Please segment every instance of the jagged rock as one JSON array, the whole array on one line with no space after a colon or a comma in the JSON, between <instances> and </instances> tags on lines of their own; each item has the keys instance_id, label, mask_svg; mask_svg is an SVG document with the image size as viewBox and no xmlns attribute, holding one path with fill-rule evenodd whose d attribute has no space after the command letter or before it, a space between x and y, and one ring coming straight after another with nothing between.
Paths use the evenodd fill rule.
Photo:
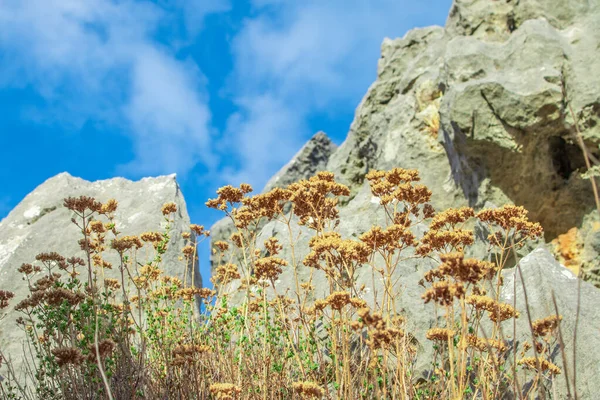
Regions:
<instances>
[{"instance_id":1,"label":"jagged rock","mask_svg":"<svg viewBox=\"0 0 600 400\"><path fill-rule=\"evenodd\" d=\"M56 252L67 258L74 256L84 258L84 254L77 242L82 238L80 229L70 221L75 214L63 206L63 199L69 197L90 196L101 202L114 198L118 203L115 219L117 230L121 232L120 236L135 235L150 231L163 231L166 223L160 209L164 203L173 202L178 206L171 229L171 241L163 258L162 268L166 274L180 277L182 281L186 273L190 282L191 267L178 260L182 248L187 244L181 236L183 232L189 232L190 221L184 199L174 175L147 178L134 182L121 178L90 182L72 176L67 173L62 173L47 180L24 198L0 223L0 289L16 293L0 326L0 346L5 354L12 358L14 366L19 373L22 368L24 332L13 322L21 314L13 310L14 306L26 297L29 292L27 283L17 270L23 263L43 266L35 258L37 254L44 252ZM118 278L119 255L107 246L107 250L103 253L104 259L112 263L115 268L105 271L107 277ZM196 285L201 286L202 282L196 265L194 278ZM107 245L111 236L107 235ZM86 276L83 270L81 276Z\"/></svg>"},{"instance_id":2,"label":"jagged rock","mask_svg":"<svg viewBox=\"0 0 600 400\"><path fill-rule=\"evenodd\" d=\"M263 189L263 193L267 192L276 187L285 187L294 182L313 176L317 172L325 169L330 156L334 152L337 147L323 131L315 134L293 158L290 162L279 170L267 183Z\"/></svg>"},{"instance_id":3,"label":"jagged rock","mask_svg":"<svg viewBox=\"0 0 600 400\"><path fill-rule=\"evenodd\" d=\"M580 294L578 287L579 283L577 278L570 270L559 264L547 250L538 248L521 260L520 265L523 276L522 281L515 267L503 272L504 282L501 292L501 300L512 305L516 298L517 308L520 312L520 317L516 319L516 335L513 336L512 320L505 322L503 328L504 334L522 344L525 340L530 343L532 338L525 306L525 290L532 321L556 314L552 297L554 292L559 315L563 318L560 325L567 357L567 370L570 380L574 377L573 360L573 349L576 345L577 389L580 399L591 399L596 397L599 389L598 377L600 373L600 348L598 344L598 333L600 329L600 291L588 282L581 282ZM565 368L558 342L552 346L552 361L564 371L553 380L558 398L566 398ZM580 307L579 311L576 342L574 337L578 302ZM573 394L573 386L571 382L571 393Z\"/></svg>"}]
</instances>

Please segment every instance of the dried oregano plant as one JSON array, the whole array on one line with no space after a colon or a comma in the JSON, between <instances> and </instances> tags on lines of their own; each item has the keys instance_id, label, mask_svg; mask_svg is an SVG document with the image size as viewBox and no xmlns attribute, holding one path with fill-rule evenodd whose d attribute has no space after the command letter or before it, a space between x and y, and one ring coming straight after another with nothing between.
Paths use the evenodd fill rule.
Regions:
<instances>
[{"instance_id":1,"label":"dried oregano plant","mask_svg":"<svg viewBox=\"0 0 600 400\"><path fill-rule=\"evenodd\" d=\"M498 398L506 395L525 398L562 371L549 360L561 316L531 322L532 340L518 350L504 337L505 322L521 317L512 305L500 303L501 272L511 251L543 233L540 226L527 220L524 208L511 206L477 212L469 208L452 209L437 213L430 204L431 190L420 184L418 171L398 168L388 171L372 171L366 176L385 217L385 224L373 227L355 239L344 238L339 232L338 200L351 192L328 172L253 197L248 184L221 187L206 206L223 211L237 229L228 240L212 243L217 261L211 281L216 289L198 288L184 277L165 276L160 266L170 239L170 224L165 231L120 237L114 221L115 200L103 204L89 198L66 199L65 206L78 213L83 238L79 243L88 260L43 253L38 259L45 268L26 264L20 268L33 293L16 307L25 314L19 321L26 331L36 360L32 376L38 398L323 399L383 399ZM423 273L423 302L430 303L438 324L420 338L408 331L406 317L398 305L397 273L407 259L434 260L438 266ZM475 219L488 226L491 261L468 258L464 252L475 240L469 225ZM198 239L210 235L201 225L191 225L181 259L189 266L196 258ZM358 273L365 270L384 283L383 291L370 304L369 289L357 283ZM419 342L434 346L432 367L423 373L415 370ZM276 221L287 228L287 235L258 242L260 229L267 221ZM107 233L114 235L108 249L118 252L120 263L114 267L101 256L107 248ZM12 378L2 384L3 395L15 398L23 391ZM297 249L299 228L311 234L308 252ZM280 289L279 277L287 269L294 280L289 289ZM535 371L534 381L519 382L519 367ZM166 204L161 211L169 225L176 205ZM117 269L120 279L104 278L105 269ZM314 290L319 279L329 291L324 296ZM415 226L429 223L427 233L417 236ZM0 292L0 306L6 306L11 293ZM92 219L92 214L107 218L107 223ZM308 277L299 271L308 267Z\"/></svg>"}]
</instances>

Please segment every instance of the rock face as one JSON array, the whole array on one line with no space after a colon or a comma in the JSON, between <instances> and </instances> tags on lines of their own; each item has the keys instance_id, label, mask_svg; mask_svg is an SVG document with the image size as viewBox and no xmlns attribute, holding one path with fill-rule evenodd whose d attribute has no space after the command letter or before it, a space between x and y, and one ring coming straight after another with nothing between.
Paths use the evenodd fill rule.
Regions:
<instances>
[{"instance_id":1,"label":"rock face","mask_svg":"<svg viewBox=\"0 0 600 400\"><path fill-rule=\"evenodd\" d=\"M178 209L171 227L171 241L163 258L162 267L166 274L182 277L192 273L191 265L186 267L178 258L185 243L181 236L183 232L190 232L190 222L185 202L174 175L147 178L134 182L121 178L90 182L72 176L67 173L62 173L49 179L24 198L0 223L0 288L16 293L0 326L0 348L13 359L15 368L19 370L23 361L23 331L13 323L20 314L12 308L29 293L27 283L17 270L24 262L42 266L34 257L41 252L56 252L67 258L74 256L84 258L84 253L77 243L82 237L80 229L70 221L75 214L63 206L63 199L69 197L90 196L101 202L114 198L118 203L115 219L117 230L121 232L120 236L135 235L150 231L163 231L166 223L161 212L162 204L174 202ZM103 254L105 259L116 266L119 260L117 252L108 249ZM202 283L198 270L194 268L195 282L199 287ZM117 268L106 271L106 276L117 278Z\"/></svg>"},{"instance_id":2,"label":"rock face","mask_svg":"<svg viewBox=\"0 0 600 400\"><path fill-rule=\"evenodd\" d=\"M598 333L600 329L600 311L597 306L600 302L600 291L588 282L581 282L580 293L578 287L578 279L570 270L559 264L547 250L538 248L521 260L520 265L523 276L523 281L514 267L503 272L504 284L501 294L501 300L512 305L516 297L516 303L521 315L516 321L516 334L514 338L520 343L527 341L531 342L531 333L525 309L524 285L526 292L532 321L556 314L552 298L552 292L555 296L559 315L563 317L561 327L567 358L568 375L572 380L574 375L573 364L573 349L576 345L577 369L577 388L579 399L596 399L598 391L598 377L600 373L600 349L598 345ZM556 392L566 395L567 391L564 375L564 364L557 344L553 353L552 361L563 370L563 375L557 377L554 381ZM508 337L513 335L512 321L507 321L502 328ZM578 295L580 305L576 343L574 339ZM570 391L573 393L573 384ZM556 398L565 398L563 395Z\"/></svg>"},{"instance_id":3,"label":"rock face","mask_svg":"<svg viewBox=\"0 0 600 400\"><path fill-rule=\"evenodd\" d=\"M594 163L599 158L600 130L600 75L591 71L600 71L600 0L455 0L445 26L410 30L403 38L383 41L376 79L359 105L346 140L330 156L324 169L335 173L336 180L350 186L351 195L340 203L340 223L338 229L343 238L355 238L375 224L381 224L384 217L372 198L365 176L370 169L387 170L396 167L419 169L422 182L433 191L432 203L437 211L452 207L471 206L478 210L489 205L517 204L529 209L529 218L542 224L548 248L555 249L549 242L573 231L579 264L588 272L600 271L600 225L589 180L583 178L585 160L576 138L576 122ZM525 279L531 281L530 307L545 316L553 313L547 288L556 288L561 313L569 316L565 323L570 330L574 310L572 275L543 250L536 250L523 260ZM431 266L409 260L399 268L398 305L408 314L409 330L424 331L433 323L421 303L422 288L417 287L418 279ZM590 366L580 390L596 394L600 387L594 380L600 359L592 347L600 344L595 338L585 345L591 361L584 361L578 373ZM283 256L289 260L291 254L286 249L288 233L282 223L270 222L264 226L257 240L258 247L270 236L280 237L284 247ZM295 250L296 259L301 260L308 252L308 231L301 231ZM370 272L359 272L358 285L365 283L372 293L382 291L381 281L371 284ZM597 337L597 312L590 308L584 312L588 317L589 338ZM220 221L211 231L218 239L228 238L233 227ZM293 273L286 269L280 276L280 293L293 286ZM592 305L597 303L598 292L586 284L582 293ZM318 296L327 289L318 278L314 280ZM301 264L297 275L302 281L309 273Z\"/></svg>"}]
</instances>

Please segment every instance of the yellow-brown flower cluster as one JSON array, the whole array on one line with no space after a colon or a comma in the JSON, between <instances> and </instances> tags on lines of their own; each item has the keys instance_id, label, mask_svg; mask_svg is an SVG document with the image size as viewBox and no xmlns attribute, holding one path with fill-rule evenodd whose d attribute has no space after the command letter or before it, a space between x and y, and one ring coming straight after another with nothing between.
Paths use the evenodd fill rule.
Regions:
<instances>
[{"instance_id":1,"label":"yellow-brown flower cluster","mask_svg":"<svg viewBox=\"0 0 600 400\"><path fill-rule=\"evenodd\" d=\"M384 229L379 226L375 226L360 236L359 239L368 246L369 249L378 250L385 252L392 252L397 249L400 249L415 245L415 237L407 227L397 224L393 224Z\"/></svg>"},{"instance_id":2,"label":"yellow-brown flower cluster","mask_svg":"<svg viewBox=\"0 0 600 400\"><path fill-rule=\"evenodd\" d=\"M465 296L466 291L464 285L459 282L451 282L447 280L439 282L434 282L431 288L426 291L422 296L426 304L433 300L438 304L444 306L448 306L452 304L455 298L459 299Z\"/></svg>"},{"instance_id":3,"label":"yellow-brown flower cluster","mask_svg":"<svg viewBox=\"0 0 600 400\"><path fill-rule=\"evenodd\" d=\"M163 234L159 232L145 232L140 235L141 240L145 242L150 242L156 245L158 243L159 243L164 240Z\"/></svg>"},{"instance_id":4,"label":"yellow-brown flower cluster","mask_svg":"<svg viewBox=\"0 0 600 400\"><path fill-rule=\"evenodd\" d=\"M228 264L223 264L216 267L214 275L211 281L215 284L225 285L231 282L232 280L240 278L240 274L236 265L231 263L226 263Z\"/></svg>"},{"instance_id":5,"label":"yellow-brown flower cluster","mask_svg":"<svg viewBox=\"0 0 600 400\"><path fill-rule=\"evenodd\" d=\"M257 279L275 280L282 272L282 266L288 265L287 261L277 257L270 256L257 259L254 264L254 274Z\"/></svg>"},{"instance_id":6,"label":"yellow-brown flower cluster","mask_svg":"<svg viewBox=\"0 0 600 400\"><path fill-rule=\"evenodd\" d=\"M321 236L315 236L310 239L309 244L311 251L305 258L303 262L306 266L324 270L328 275L332 275L338 277L334 272L329 270L327 266L321 266L321 261L325 261L328 265L345 266L351 270L360 264L367 263L371 254L369 247L365 243L348 240L342 240L341 235L335 232L326 232Z\"/></svg>"},{"instance_id":7,"label":"yellow-brown flower cluster","mask_svg":"<svg viewBox=\"0 0 600 400\"><path fill-rule=\"evenodd\" d=\"M197 356L205 354L210 352L211 350L209 346L205 345L186 344L182 344L175 347L172 352L173 358L171 364L174 366L181 366L193 364L195 360L198 360Z\"/></svg>"},{"instance_id":8,"label":"yellow-brown flower cluster","mask_svg":"<svg viewBox=\"0 0 600 400\"><path fill-rule=\"evenodd\" d=\"M303 399L320 399L324 395L324 391L317 383L311 382L294 382L292 385L294 391Z\"/></svg>"},{"instance_id":9,"label":"yellow-brown flower cluster","mask_svg":"<svg viewBox=\"0 0 600 400\"><path fill-rule=\"evenodd\" d=\"M56 287L46 291L44 299L46 303L53 306L57 306L61 305L65 301L71 306L75 306L81 302L85 299L85 295L80 292L74 292L64 288L56 288Z\"/></svg>"},{"instance_id":10,"label":"yellow-brown flower cluster","mask_svg":"<svg viewBox=\"0 0 600 400\"><path fill-rule=\"evenodd\" d=\"M380 199L380 205L389 205L392 201L405 202L411 213L418 216L418 206L430 202L432 192L424 185L412 184L420 180L419 174L417 170L409 170L401 168L395 168L389 171L372 170L365 176L369 181L372 194ZM426 210L433 210L429 206Z\"/></svg>"},{"instance_id":11,"label":"yellow-brown flower cluster","mask_svg":"<svg viewBox=\"0 0 600 400\"><path fill-rule=\"evenodd\" d=\"M116 344L113 340L109 339L103 339L98 344L98 352L101 359L111 355L115 348ZM97 357L96 348L94 342L88 346L89 353L87 357L87 361L97 363Z\"/></svg>"},{"instance_id":12,"label":"yellow-brown flower cluster","mask_svg":"<svg viewBox=\"0 0 600 400\"><path fill-rule=\"evenodd\" d=\"M114 199L109 199L107 202L102 205L100 210L99 213L104 215L113 213L117 210L118 204L118 202Z\"/></svg>"},{"instance_id":13,"label":"yellow-brown flower cluster","mask_svg":"<svg viewBox=\"0 0 600 400\"><path fill-rule=\"evenodd\" d=\"M234 400L241 393L241 389L233 384L229 383L215 383L210 385L209 389L212 395L216 397L216 399L221 400Z\"/></svg>"},{"instance_id":14,"label":"yellow-brown flower cluster","mask_svg":"<svg viewBox=\"0 0 600 400\"><path fill-rule=\"evenodd\" d=\"M78 348L70 347L61 347L50 350L54 356L57 363L60 367L71 364L72 365L79 365L86 359Z\"/></svg>"},{"instance_id":15,"label":"yellow-brown flower cluster","mask_svg":"<svg viewBox=\"0 0 600 400\"><path fill-rule=\"evenodd\" d=\"M490 320L497 322L501 322L511 318L518 318L520 314L511 305L497 302L497 301L487 296L471 295L466 298L466 303L471 305L478 310L484 310L488 312Z\"/></svg>"},{"instance_id":16,"label":"yellow-brown flower cluster","mask_svg":"<svg viewBox=\"0 0 600 400\"><path fill-rule=\"evenodd\" d=\"M476 216L481 221L491 225L499 226L503 230L505 235L511 232L515 235L514 239L517 246L522 246L525 239L535 239L543 236L543 230L540 224L529 221L527 217L528 211L522 206L506 205L502 207L494 209L486 209L479 212ZM498 246L502 246L503 239L500 232L496 232L491 234L488 238L491 244Z\"/></svg>"},{"instance_id":17,"label":"yellow-brown flower cluster","mask_svg":"<svg viewBox=\"0 0 600 400\"><path fill-rule=\"evenodd\" d=\"M216 291L206 288L187 287L179 290L175 293L176 297L183 299L185 301L190 301L196 296L197 296L203 299L207 299L212 297L216 295Z\"/></svg>"},{"instance_id":18,"label":"yellow-brown flower cluster","mask_svg":"<svg viewBox=\"0 0 600 400\"><path fill-rule=\"evenodd\" d=\"M389 326L383 318L380 312L371 313L371 310L367 307L362 307L356 312L362 320L353 322L352 328L356 330L366 327L368 328L368 338L366 342L371 348L376 349L385 347L390 345L395 341L404 338L405 334L404 330L397 327L403 323L403 319L399 318L394 318Z\"/></svg>"},{"instance_id":19,"label":"yellow-brown flower cluster","mask_svg":"<svg viewBox=\"0 0 600 400\"><path fill-rule=\"evenodd\" d=\"M426 255L433 251L441 251L450 246L450 249L461 250L466 246L472 245L474 241L473 232L456 226L462 224L472 216L473 210L469 208L452 209L452 208L438 214L433 219L429 231L425 234L421 240L421 245L417 250L417 254L422 255Z\"/></svg>"},{"instance_id":20,"label":"yellow-brown flower cluster","mask_svg":"<svg viewBox=\"0 0 600 400\"><path fill-rule=\"evenodd\" d=\"M553 315L539 320L537 320L532 323L533 333L536 337L545 336L553 332L557 328L559 324L562 319L562 316Z\"/></svg>"},{"instance_id":21,"label":"yellow-brown flower cluster","mask_svg":"<svg viewBox=\"0 0 600 400\"><path fill-rule=\"evenodd\" d=\"M496 349L500 353L504 353L507 349L505 342L501 340L489 339L482 338L474 335L468 334L466 340L467 338L467 344L471 347L478 349L480 351L487 351L490 349Z\"/></svg>"},{"instance_id":22,"label":"yellow-brown flower cluster","mask_svg":"<svg viewBox=\"0 0 600 400\"><path fill-rule=\"evenodd\" d=\"M164 204L161 209L163 215L166 216L177 211L177 206L174 202L171 202Z\"/></svg>"},{"instance_id":23,"label":"yellow-brown flower cluster","mask_svg":"<svg viewBox=\"0 0 600 400\"><path fill-rule=\"evenodd\" d=\"M526 357L521 359L517 362L518 365L522 365L530 369L538 370L538 362L541 372L550 371L552 374L557 375L561 373L561 369L557 366L551 362L545 359L541 358L530 357Z\"/></svg>"},{"instance_id":24,"label":"yellow-brown flower cluster","mask_svg":"<svg viewBox=\"0 0 600 400\"><path fill-rule=\"evenodd\" d=\"M300 219L299 224L306 225L312 229L318 230L323 228L322 224L328 220L334 220L338 218L338 212L337 208L338 200L337 196L347 196L351 193L347 186L335 182L333 173L323 171L307 180L303 180L289 185L287 189L291 192L290 200L294 205L293 210L294 214Z\"/></svg>"},{"instance_id":25,"label":"yellow-brown flower cluster","mask_svg":"<svg viewBox=\"0 0 600 400\"><path fill-rule=\"evenodd\" d=\"M335 310L341 310L345 306L349 304L356 308L362 308L366 307L366 302L361 299L353 297L348 292L338 291L330 294L327 298L323 299L316 300L312 308L307 311L310 315L318 311L322 311L328 306Z\"/></svg>"},{"instance_id":26,"label":"yellow-brown flower cluster","mask_svg":"<svg viewBox=\"0 0 600 400\"><path fill-rule=\"evenodd\" d=\"M9 301L11 299L15 296L13 292L6 291L4 290L0 290L0 309L2 309L8 307Z\"/></svg>"},{"instance_id":27,"label":"yellow-brown flower cluster","mask_svg":"<svg viewBox=\"0 0 600 400\"><path fill-rule=\"evenodd\" d=\"M120 253L124 253L124 252L133 248L139 249L143 247L143 244L139 237L135 236L125 236L121 238L112 239L111 247Z\"/></svg>"},{"instance_id":28,"label":"yellow-brown flower cluster","mask_svg":"<svg viewBox=\"0 0 600 400\"><path fill-rule=\"evenodd\" d=\"M451 339L456 335L456 331L450 329L444 328L431 328L426 333L426 338L429 340L446 342Z\"/></svg>"},{"instance_id":29,"label":"yellow-brown flower cluster","mask_svg":"<svg viewBox=\"0 0 600 400\"><path fill-rule=\"evenodd\" d=\"M65 199L63 205L69 210L78 212L81 216L87 209L93 212L101 212L103 207L102 203L94 200L94 198L86 196L81 196L77 198L69 197Z\"/></svg>"},{"instance_id":30,"label":"yellow-brown flower cluster","mask_svg":"<svg viewBox=\"0 0 600 400\"><path fill-rule=\"evenodd\" d=\"M460 252L454 252L439 255L442 262L438 268L428 271L424 276L426 281L431 282L435 279L442 279L446 276L451 277L460 282L475 284L485 278L490 279L495 275L495 267L492 263L475 259L464 259L464 253Z\"/></svg>"},{"instance_id":31,"label":"yellow-brown flower cluster","mask_svg":"<svg viewBox=\"0 0 600 400\"><path fill-rule=\"evenodd\" d=\"M251 192L252 190L251 186L246 184L241 184L240 188L236 188L230 185L225 186L218 189L217 192L218 197L215 199L211 199L206 202L206 206L210 208L214 208L223 211L228 211L228 203L234 205L240 203L244 197L244 195Z\"/></svg>"}]
</instances>

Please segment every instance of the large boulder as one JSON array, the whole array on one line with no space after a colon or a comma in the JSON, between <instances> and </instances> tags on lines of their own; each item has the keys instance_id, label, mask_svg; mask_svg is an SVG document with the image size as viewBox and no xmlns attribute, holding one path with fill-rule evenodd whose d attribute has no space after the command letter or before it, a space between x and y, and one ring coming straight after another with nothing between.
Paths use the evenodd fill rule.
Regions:
<instances>
[{"instance_id":1,"label":"large boulder","mask_svg":"<svg viewBox=\"0 0 600 400\"><path fill-rule=\"evenodd\" d=\"M114 198L119 203L115 215L115 223L122 236L139 234L150 231L164 231L166 223L161 212L162 205L173 201L177 207L170 233L171 241L163 258L162 268L166 274L184 278L185 274L189 283L193 272L196 285L201 286L202 282L196 263L194 268L179 260L182 248L188 244L181 234L190 231L190 221L184 199L174 175L147 178L134 182L121 178L90 182L72 176L67 173L62 173L47 180L24 198L0 223L0 289L16 293L13 298L0 327L0 347L6 356L10 357L16 370L19 374L23 365L24 331L15 324L15 319L22 314L13 310L15 305L26 297L29 292L27 282L17 270L24 263L43 266L35 258L38 253L56 252L66 258L75 257L86 258L78 243L82 237L81 230L70 221L76 214L64 207L63 200L68 197L90 196L101 202ZM104 254L104 259L116 266L111 270L105 270L106 277L118 278L119 255L116 251L108 249ZM105 217L99 216L100 221Z\"/></svg>"},{"instance_id":2,"label":"large boulder","mask_svg":"<svg viewBox=\"0 0 600 400\"><path fill-rule=\"evenodd\" d=\"M562 316L561 329L567 357L566 363L562 358L559 343L553 343L551 361L562 369L562 374L557 376L553 383L560 399L566 398L567 389L565 375L572 379L576 375L576 385L579 399L596 399L599 388L598 377L600 373L600 348L598 344L598 334L600 330L600 291L589 283L580 281L570 270L557 262L547 250L538 248L521 260L519 265L523 276L523 280L515 267L504 271L504 284L500 296L503 301L510 304L515 302L521 315L516 320L516 333L513 338L520 344L527 342L531 343L532 336L527 315L525 293L530 314L532 321L550 316L556 315L553 298L553 293L556 300L558 314ZM503 330L507 337L513 334L512 320L504 323ZM574 368L574 348L576 352L576 364ZM571 382L571 393L573 394L573 386Z\"/></svg>"}]
</instances>

